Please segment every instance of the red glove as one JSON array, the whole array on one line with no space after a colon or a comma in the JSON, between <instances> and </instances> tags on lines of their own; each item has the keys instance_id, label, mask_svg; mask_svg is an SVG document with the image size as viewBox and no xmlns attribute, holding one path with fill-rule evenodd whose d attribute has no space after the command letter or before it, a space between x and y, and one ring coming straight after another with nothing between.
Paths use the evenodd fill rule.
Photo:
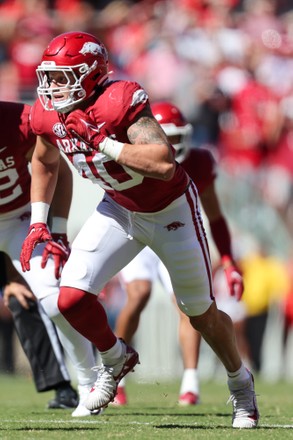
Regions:
<instances>
[{"instance_id":1,"label":"red glove","mask_svg":"<svg viewBox=\"0 0 293 440\"><path fill-rule=\"evenodd\" d=\"M45 223L33 223L29 229L28 234L23 243L20 256L20 260L23 272L30 270L30 261L33 251L38 244L51 240L53 239Z\"/></svg>"},{"instance_id":2,"label":"red glove","mask_svg":"<svg viewBox=\"0 0 293 440\"><path fill-rule=\"evenodd\" d=\"M55 275L56 279L59 279L61 275L61 272L70 254L70 250L68 241L66 233L60 234L56 233L52 233L52 237L53 241L52 240L48 242L43 252L41 264L41 268L45 268L49 257L51 255L54 261L55 269Z\"/></svg>"},{"instance_id":3,"label":"red glove","mask_svg":"<svg viewBox=\"0 0 293 440\"><path fill-rule=\"evenodd\" d=\"M230 295L235 297L238 302L241 298L244 290L243 278L241 273L233 261L229 256L224 256L222 257L222 261L223 269L224 269L227 281L230 291Z\"/></svg>"},{"instance_id":4,"label":"red glove","mask_svg":"<svg viewBox=\"0 0 293 440\"><path fill-rule=\"evenodd\" d=\"M65 123L66 129L69 135L76 137L81 141L85 143L95 150L99 151L99 144L107 137L100 133L100 127L95 125L95 122L83 111L78 109L70 113L66 119ZM105 124L103 123L101 126Z\"/></svg>"}]
</instances>

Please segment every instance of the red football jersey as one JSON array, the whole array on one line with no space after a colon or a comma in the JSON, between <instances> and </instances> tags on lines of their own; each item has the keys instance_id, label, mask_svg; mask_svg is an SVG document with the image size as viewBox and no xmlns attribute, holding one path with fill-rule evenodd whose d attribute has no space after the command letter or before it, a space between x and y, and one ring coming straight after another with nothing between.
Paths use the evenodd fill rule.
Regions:
<instances>
[{"instance_id":1,"label":"red football jersey","mask_svg":"<svg viewBox=\"0 0 293 440\"><path fill-rule=\"evenodd\" d=\"M210 151L204 148L200 148L196 149L191 149L187 156L181 164L185 170L194 181L200 194L215 180L216 176L216 162Z\"/></svg>"},{"instance_id":2,"label":"red football jersey","mask_svg":"<svg viewBox=\"0 0 293 440\"><path fill-rule=\"evenodd\" d=\"M31 106L25 104L8 102L0 102L0 118L2 127L0 131L0 215L22 207L30 201L30 183L31 179L26 155L30 149L34 146L36 138L31 130L29 119Z\"/></svg>"},{"instance_id":3,"label":"red football jersey","mask_svg":"<svg viewBox=\"0 0 293 440\"><path fill-rule=\"evenodd\" d=\"M88 146L77 139L69 139L62 121L63 116L54 111L49 112L44 110L39 100L37 100L32 111L31 125L34 133L41 136L64 152L82 177L91 179L93 183L97 183L119 204L132 211L143 212L153 212L161 210L182 194L187 186L189 178L183 168L178 164L173 179L168 182L143 176L126 167L119 164L101 152L94 151L88 151ZM138 83L127 81L112 81L106 85L101 93L93 104L88 106L85 110L99 127L102 134L128 144L127 128L133 124L138 114L145 108L148 98L146 93Z\"/></svg>"}]
</instances>

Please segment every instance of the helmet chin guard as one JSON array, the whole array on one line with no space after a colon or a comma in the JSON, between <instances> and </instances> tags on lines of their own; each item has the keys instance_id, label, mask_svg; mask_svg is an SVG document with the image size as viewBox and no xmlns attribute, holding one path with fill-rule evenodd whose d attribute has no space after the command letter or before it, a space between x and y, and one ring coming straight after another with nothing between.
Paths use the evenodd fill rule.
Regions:
<instances>
[{"instance_id":1,"label":"helmet chin guard","mask_svg":"<svg viewBox=\"0 0 293 440\"><path fill-rule=\"evenodd\" d=\"M93 35L81 32L69 32L60 35L51 41L44 52L41 63L36 70L39 83L37 91L40 101L46 110L55 110L62 113L67 113L76 107L76 105L88 98L93 94L96 87L104 83L108 78L108 55L105 46ZM49 75L54 72L61 72L64 79L56 88L51 86L52 80Z\"/></svg>"}]
</instances>

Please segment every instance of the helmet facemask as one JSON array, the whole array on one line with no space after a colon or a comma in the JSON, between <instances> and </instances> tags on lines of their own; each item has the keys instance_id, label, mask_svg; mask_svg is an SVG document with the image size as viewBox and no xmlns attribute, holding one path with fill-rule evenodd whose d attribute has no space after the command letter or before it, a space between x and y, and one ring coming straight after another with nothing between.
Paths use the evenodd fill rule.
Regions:
<instances>
[{"instance_id":1,"label":"helmet facemask","mask_svg":"<svg viewBox=\"0 0 293 440\"><path fill-rule=\"evenodd\" d=\"M175 151L175 158L177 162L181 163L186 157L190 148L191 144L191 139L193 131L192 124L188 123L184 116L178 107L172 103L167 101L159 101L151 104L151 109L154 116L161 126L163 130L167 136L170 143L174 147Z\"/></svg>"},{"instance_id":2,"label":"helmet facemask","mask_svg":"<svg viewBox=\"0 0 293 440\"><path fill-rule=\"evenodd\" d=\"M192 125L189 123L183 126L177 126L172 123L168 124L161 124L161 126L175 150L175 158L177 162L181 163L186 157L190 148L193 129Z\"/></svg>"},{"instance_id":3,"label":"helmet facemask","mask_svg":"<svg viewBox=\"0 0 293 440\"><path fill-rule=\"evenodd\" d=\"M88 94L82 84L85 79L97 68L97 61L95 61L90 68L86 63L73 66L56 66L55 62L43 61L36 71L39 82L39 86L37 89L38 96L44 108L50 111L55 110L61 113L67 113L73 110L76 105L92 94L93 90L91 90ZM50 72L61 72L65 78L64 85L57 87L51 87ZM69 95L66 98L60 99L61 94ZM101 78L100 83L103 78Z\"/></svg>"},{"instance_id":4,"label":"helmet facemask","mask_svg":"<svg viewBox=\"0 0 293 440\"><path fill-rule=\"evenodd\" d=\"M84 32L66 32L54 38L48 45L43 54L42 61L36 70L39 83L37 90L38 95L43 107L47 110L55 110L61 113L67 113L73 110L78 104L92 96L96 88L104 83L108 78L108 54L106 49L102 42L92 35Z\"/></svg>"}]
</instances>

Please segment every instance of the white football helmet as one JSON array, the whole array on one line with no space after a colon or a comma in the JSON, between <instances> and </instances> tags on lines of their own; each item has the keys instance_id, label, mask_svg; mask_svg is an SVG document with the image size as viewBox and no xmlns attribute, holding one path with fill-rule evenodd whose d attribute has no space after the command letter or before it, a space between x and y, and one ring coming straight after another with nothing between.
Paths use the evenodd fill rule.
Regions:
<instances>
[{"instance_id":1,"label":"white football helmet","mask_svg":"<svg viewBox=\"0 0 293 440\"><path fill-rule=\"evenodd\" d=\"M44 52L41 63L36 70L39 83L37 90L38 95L43 107L47 110L55 110L62 113L66 113L72 110L77 104L91 96L97 86L102 84L108 77L108 54L104 44L91 34L80 32L67 32L58 36L51 41ZM54 88L49 87L51 83L50 74L54 72L62 72L65 84ZM59 99L61 94L67 94L67 98Z\"/></svg>"},{"instance_id":2,"label":"white football helmet","mask_svg":"<svg viewBox=\"0 0 293 440\"><path fill-rule=\"evenodd\" d=\"M185 118L179 109L173 104L169 102L157 102L152 104L151 105L151 109L154 116L160 124L167 136L170 142L176 150L176 159L178 163L182 162L187 155L191 145L191 139L193 128L191 124L187 122Z\"/></svg>"}]
</instances>

